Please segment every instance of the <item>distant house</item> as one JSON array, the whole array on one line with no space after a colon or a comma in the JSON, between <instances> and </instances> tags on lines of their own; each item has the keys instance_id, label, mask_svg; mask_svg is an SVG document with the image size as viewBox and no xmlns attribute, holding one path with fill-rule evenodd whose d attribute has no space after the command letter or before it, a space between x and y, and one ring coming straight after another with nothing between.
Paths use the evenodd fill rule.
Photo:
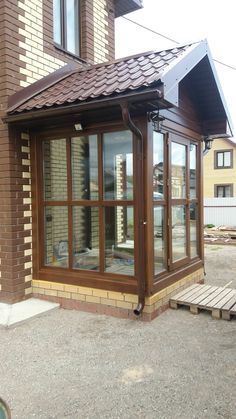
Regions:
<instances>
[{"instance_id":1,"label":"distant house","mask_svg":"<svg viewBox=\"0 0 236 419\"><path fill-rule=\"evenodd\" d=\"M204 157L204 198L227 198L236 197L236 143L231 140L226 138L225 139L215 139L212 144L212 147L209 151Z\"/></svg>"},{"instance_id":2,"label":"distant house","mask_svg":"<svg viewBox=\"0 0 236 419\"><path fill-rule=\"evenodd\" d=\"M10 80L14 85L5 86L8 94L18 91L9 97L8 108L2 108L1 165L1 235L0 239L1 253L0 299L11 302L34 296L60 302L61 306L125 317L139 315L150 320L167 307L171 293L192 283L202 281L204 276L202 162L202 142L211 136L224 137L230 135L228 114L206 40L166 50L142 53L114 61L114 20L116 16L141 7L141 2L136 0L103 1L91 0L73 2L74 12L66 15L66 1L44 2L28 0L20 14L12 6L12 11L16 12L14 23L19 25L21 50L16 39L15 56L25 60L14 78L15 67L7 56ZM35 20L40 22L40 42L35 42ZM81 14L81 31L78 27L78 13ZM68 61L58 62L58 55ZM52 69L64 66L46 76ZM12 20L7 15L6 26ZM16 29L10 24L12 32ZM6 5L4 12L9 13Z\"/></svg>"},{"instance_id":3,"label":"distant house","mask_svg":"<svg viewBox=\"0 0 236 419\"><path fill-rule=\"evenodd\" d=\"M229 139L215 139L209 152L205 155L203 160L204 164L204 223L206 224L223 225L228 227L232 226L236 227L236 143Z\"/></svg>"}]
</instances>

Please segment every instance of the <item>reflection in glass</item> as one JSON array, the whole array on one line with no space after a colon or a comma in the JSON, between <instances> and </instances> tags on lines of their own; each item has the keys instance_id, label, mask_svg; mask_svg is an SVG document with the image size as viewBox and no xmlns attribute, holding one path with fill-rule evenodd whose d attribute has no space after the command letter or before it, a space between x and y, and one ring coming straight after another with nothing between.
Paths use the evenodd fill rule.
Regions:
<instances>
[{"instance_id":1,"label":"reflection in glass","mask_svg":"<svg viewBox=\"0 0 236 419\"><path fill-rule=\"evenodd\" d=\"M59 139L57 140L45 140L43 143L43 160L44 182L44 196L45 200L56 200L58 201L67 199L67 166L66 143L66 139Z\"/></svg>"},{"instance_id":2,"label":"reflection in glass","mask_svg":"<svg viewBox=\"0 0 236 419\"><path fill-rule=\"evenodd\" d=\"M45 244L44 248L45 250L45 255L44 257L45 265L49 266L60 267L68 267L68 212L67 207L59 206L54 206L50 207L45 207L45 236L44 240Z\"/></svg>"},{"instance_id":3,"label":"reflection in glass","mask_svg":"<svg viewBox=\"0 0 236 419\"><path fill-rule=\"evenodd\" d=\"M79 0L65 0L66 14L66 37L65 37L67 45L66 46L67 51L71 52L71 53L79 55L79 4Z\"/></svg>"},{"instance_id":4,"label":"reflection in glass","mask_svg":"<svg viewBox=\"0 0 236 419\"><path fill-rule=\"evenodd\" d=\"M183 205L172 206L172 256L173 262L183 258L187 256L186 249L186 207Z\"/></svg>"},{"instance_id":5,"label":"reflection in glass","mask_svg":"<svg viewBox=\"0 0 236 419\"><path fill-rule=\"evenodd\" d=\"M61 1L59 0L53 0L53 32L54 36L53 38L56 43L60 45L61 45L62 42L61 37Z\"/></svg>"},{"instance_id":6,"label":"reflection in glass","mask_svg":"<svg viewBox=\"0 0 236 419\"><path fill-rule=\"evenodd\" d=\"M73 207L73 268L77 269L94 270L99 270L99 213L98 208L94 207Z\"/></svg>"},{"instance_id":7,"label":"reflection in glass","mask_svg":"<svg viewBox=\"0 0 236 419\"><path fill-rule=\"evenodd\" d=\"M158 207L154 207L154 270L155 274L157 274L165 270L166 270L165 246L164 221L164 207L160 206Z\"/></svg>"},{"instance_id":8,"label":"reflection in glass","mask_svg":"<svg viewBox=\"0 0 236 419\"><path fill-rule=\"evenodd\" d=\"M164 172L163 174L164 168L164 138L163 134L154 131L153 134L153 198L154 200L163 199L164 193Z\"/></svg>"},{"instance_id":9,"label":"reflection in glass","mask_svg":"<svg viewBox=\"0 0 236 419\"><path fill-rule=\"evenodd\" d=\"M228 152L224 152L224 166L226 167L230 167L231 165L231 153L229 150Z\"/></svg>"},{"instance_id":10,"label":"reflection in glass","mask_svg":"<svg viewBox=\"0 0 236 419\"><path fill-rule=\"evenodd\" d=\"M190 144L190 199L196 198L196 152L197 148L196 145L192 144Z\"/></svg>"},{"instance_id":11,"label":"reflection in glass","mask_svg":"<svg viewBox=\"0 0 236 419\"><path fill-rule=\"evenodd\" d=\"M191 203L190 208L190 254L191 258L195 257L198 255L197 240L197 204L195 203Z\"/></svg>"},{"instance_id":12,"label":"reflection in glass","mask_svg":"<svg viewBox=\"0 0 236 419\"><path fill-rule=\"evenodd\" d=\"M74 200L88 199L94 200L98 199L98 161L97 138L96 134L89 136L83 136L71 139L71 155L72 177L72 194Z\"/></svg>"},{"instance_id":13,"label":"reflection in glass","mask_svg":"<svg viewBox=\"0 0 236 419\"><path fill-rule=\"evenodd\" d=\"M104 152L104 196L106 200L133 200L133 157L132 134L130 131L117 132L104 134L103 148Z\"/></svg>"},{"instance_id":14,"label":"reflection in glass","mask_svg":"<svg viewBox=\"0 0 236 419\"><path fill-rule=\"evenodd\" d=\"M224 151L220 152L217 152L216 157L217 155L217 167L230 167L231 165L231 151Z\"/></svg>"},{"instance_id":15,"label":"reflection in glass","mask_svg":"<svg viewBox=\"0 0 236 419\"><path fill-rule=\"evenodd\" d=\"M128 207L119 206L115 207L105 207L105 256L106 272L110 272L127 275L134 275L134 224L133 207Z\"/></svg>"},{"instance_id":16,"label":"reflection in glass","mask_svg":"<svg viewBox=\"0 0 236 419\"><path fill-rule=\"evenodd\" d=\"M171 178L172 194L172 198L186 198L186 146L173 142L172 141L171 148Z\"/></svg>"}]
</instances>

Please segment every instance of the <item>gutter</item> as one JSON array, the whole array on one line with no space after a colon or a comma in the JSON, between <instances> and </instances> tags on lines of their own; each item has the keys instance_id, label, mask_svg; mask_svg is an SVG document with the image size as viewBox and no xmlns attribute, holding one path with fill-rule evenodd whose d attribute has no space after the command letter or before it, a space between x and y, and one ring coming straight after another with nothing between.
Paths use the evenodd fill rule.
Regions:
<instances>
[{"instance_id":1,"label":"gutter","mask_svg":"<svg viewBox=\"0 0 236 419\"><path fill-rule=\"evenodd\" d=\"M137 306L134 310L134 313L137 317L141 314L145 305L145 274L144 270L145 262L145 256L143 251L144 235L144 227L146 223L144 220L144 207L143 200L142 198L137 202L137 209L139 226L139 230L138 251L138 258L137 262L138 266L138 302ZM138 140L137 145L138 152L138 156L141 156L140 163L140 170L139 175L141 179L139 186L140 192L141 197L143 196L143 181L144 177L143 158L143 137L142 133L139 129L134 123L131 119L129 111L127 102L121 102L120 105L121 108L123 121L126 127L136 136Z\"/></svg>"},{"instance_id":2,"label":"gutter","mask_svg":"<svg viewBox=\"0 0 236 419\"><path fill-rule=\"evenodd\" d=\"M46 108L42 108L39 110L25 111L20 113L16 113L8 115L2 118L3 122L12 123L30 121L38 120L70 114L76 113L84 111L103 108L111 106L119 106L122 101L132 102L139 101L158 100L163 99L163 94L161 90L156 88L149 89L145 89L145 91L139 92L128 93L121 95L112 97L108 97L101 99L93 100L85 102L85 101L78 103L60 105L56 108L54 107Z\"/></svg>"}]
</instances>

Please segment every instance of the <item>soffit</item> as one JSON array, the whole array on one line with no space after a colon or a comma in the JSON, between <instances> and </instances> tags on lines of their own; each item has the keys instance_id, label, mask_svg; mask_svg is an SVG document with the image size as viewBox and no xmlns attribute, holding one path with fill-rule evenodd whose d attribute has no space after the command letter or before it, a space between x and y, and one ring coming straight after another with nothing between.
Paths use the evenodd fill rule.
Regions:
<instances>
[{"instance_id":1,"label":"soffit","mask_svg":"<svg viewBox=\"0 0 236 419\"><path fill-rule=\"evenodd\" d=\"M142 1L140 0L115 0L115 17L118 17L126 14L137 10L142 8Z\"/></svg>"}]
</instances>

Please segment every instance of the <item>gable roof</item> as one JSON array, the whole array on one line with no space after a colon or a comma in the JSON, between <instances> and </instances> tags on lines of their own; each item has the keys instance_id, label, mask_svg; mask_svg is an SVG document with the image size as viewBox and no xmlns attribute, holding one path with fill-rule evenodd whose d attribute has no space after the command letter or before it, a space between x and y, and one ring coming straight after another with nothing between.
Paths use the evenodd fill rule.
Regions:
<instances>
[{"instance_id":1,"label":"gable roof","mask_svg":"<svg viewBox=\"0 0 236 419\"><path fill-rule=\"evenodd\" d=\"M114 61L88 67L84 69L79 69L63 79L58 81L53 85L37 93L17 107L17 103L7 110L9 113L26 111L54 106L63 105L67 103L80 102L97 98L106 97L130 91L138 90L141 87L145 88L155 85L161 86L161 76L165 68L170 65L172 61L176 60L189 47L185 46L165 51L155 52L150 52Z\"/></svg>"},{"instance_id":2,"label":"gable roof","mask_svg":"<svg viewBox=\"0 0 236 419\"><path fill-rule=\"evenodd\" d=\"M48 85L47 80L50 75L38 82L34 93L34 85L25 88L19 98L19 93L11 97L8 115L17 115L35 112L39 110L55 109L74 105L78 107L95 102L127 98L135 94L149 92L158 100L162 99L162 106L169 107L179 105L179 85L184 80L189 81L189 87L194 97L194 101L198 103L202 119L209 124L217 120L223 121L223 134L228 135L232 134L230 118L206 40L162 51L144 53L114 61L97 65L85 66L73 70L61 78L55 78L55 82ZM222 132L217 132L212 128L208 132L218 137ZM41 90L39 87L41 82Z\"/></svg>"}]
</instances>

